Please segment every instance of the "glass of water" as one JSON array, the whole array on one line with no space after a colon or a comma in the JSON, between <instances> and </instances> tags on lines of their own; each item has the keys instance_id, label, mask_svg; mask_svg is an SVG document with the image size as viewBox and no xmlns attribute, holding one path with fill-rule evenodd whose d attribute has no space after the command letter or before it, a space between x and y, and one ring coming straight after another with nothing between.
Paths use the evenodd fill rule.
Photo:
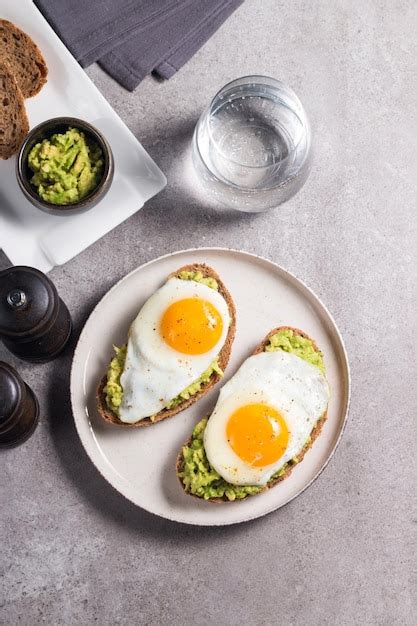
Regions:
<instances>
[{"instance_id":1,"label":"glass of water","mask_svg":"<svg viewBox=\"0 0 417 626\"><path fill-rule=\"evenodd\" d=\"M193 162L198 177L216 205L229 207L248 212L258 212L277 206L291 197L301 188L308 176L311 164L311 133L309 123L302 104L292 89L275 79L262 76L248 76L231 81L219 91L201 117L195 129L193 140Z\"/></svg>"}]
</instances>

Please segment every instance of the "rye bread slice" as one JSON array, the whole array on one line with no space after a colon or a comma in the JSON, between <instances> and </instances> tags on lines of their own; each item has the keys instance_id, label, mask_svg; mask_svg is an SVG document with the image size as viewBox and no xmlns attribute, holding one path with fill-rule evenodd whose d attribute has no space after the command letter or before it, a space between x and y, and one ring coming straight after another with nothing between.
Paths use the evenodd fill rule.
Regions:
<instances>
[{"instance_id":1,"label":"rye bread slice","mask_svg":"<svg viewBox=\"0 0 417 626\"><path fill-rule=\"evenodd\" d=\"M127 428L136 428L154 424L174 415L184 410L193 404L206 394L221 378L215 371L213 373L208 382L203 385L199 392L198 392L171 409L163 409L152 418L148 417L132 424L128 424L121 421L115 413L109 409L106 402L104 388L107 382L107 373L103 376L98 387L96 396L98 412L105 421L114 425ZM182 267L170 274L168 278L177 276L180 272L187 271L201 271L205 277L210 277L215 279L218 284L218 291L226 301L229 311L231 322L227 336L223 347L219 354L219 367L224 371L228 363L236 330L236 310L231 295L218 275L212 268L205 264L190 264Z\"/></svg>"},{"instance_id":2,"label":"rye bread slice","mask_svg":"<svg viewBox=\"0 0 417 626\"><path fill-rule=\"evenodd\" d=\"M0 159L7 159L17 152L29 130L29 124L24 103L24 98L9 65L2 61L0 64Z\"/></svg>"},{"instance_id":3,"label":"rye bread slice","mask_svg":"<svg viewBox=\"0 0 417 626\"><path fill-rule=\"evenodd\" d=\"M217 504L244 501L248 497L256 496L270 489L289 476L295 466L299 464L320 434L323 426L327 417L327 409L317 422L310 435L310 439L297 456L297 463L289 463L282 474L270 480L261 491L256 494L249 494L243 499L231 501L225 496L221 498L212 498L205 501ZM279 331L292 330L295 335L301 336L310 340L315 350L320 352L315 341L302 331L296 328L286 326L282 326L271 330L258 346L255 349L252 354L255 355L263 352L268 344L271 337ZM176 460L176 473L183 490L185 491L184 485L179 473L183 471L184 465L182 449ZM183 446L189 446L193 440L191 436ZM202 500L200 496L186 492L186 494Z\"/></svg>"},{"instance_id":4,"label":"rye bread slice","mask_svg":"<svg viewBox=\"0 0 417 626\"><path fill-rule=\"evenodd\" d=\"M0 59L5 61L9 64L24 97L27 98L33 96L39 92L47 80L48 69L42 54L38 47L30 37L9 21L2 19L0 21Z\"/></svg>"}]
</instances>

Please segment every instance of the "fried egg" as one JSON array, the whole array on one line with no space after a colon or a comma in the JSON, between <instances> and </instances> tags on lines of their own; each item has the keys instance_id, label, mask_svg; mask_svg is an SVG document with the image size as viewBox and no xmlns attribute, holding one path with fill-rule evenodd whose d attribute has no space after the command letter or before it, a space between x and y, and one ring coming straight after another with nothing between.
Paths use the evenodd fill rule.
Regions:
<instances>
[{"instance_id":1,"label":"fried egg","mask_svg":"<svg viewBox=\"0 0 417 626\"><path fill-rule=\"evenodd\" d=\"M157 413L192 383L199 379L219 354L226 340L230 323L230 316L226 301L219 292L201 283L190 280L184 280L173 277L149 298L130 327L125 365L120 381L123 391L123 396L119 411L120 420L127 423L133 423Z\"/></svg>"},{"instance_id":2,"label":"fried egg","mask_svg":"<svg viewBox=\"0 0 417 626\"><path fill-rule=\"evenodd\" d=\"M281 351L259 353L248 358L233 377L221 389L216 406L208 421L204 436L204 446L210 465L228 482L235 485L265 485L282 466L300 453L318 420L327 410L329 391L327 380L318 368L293 354Z\"/></svg>"}]
</instances>

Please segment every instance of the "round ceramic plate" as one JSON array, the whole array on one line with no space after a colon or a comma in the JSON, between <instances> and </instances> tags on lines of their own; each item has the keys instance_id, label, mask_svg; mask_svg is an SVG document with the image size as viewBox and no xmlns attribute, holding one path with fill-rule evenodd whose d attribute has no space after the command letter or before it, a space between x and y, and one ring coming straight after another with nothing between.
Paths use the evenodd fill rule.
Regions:
<instances>
[{"instance_id":1,"label":"round ceramic plate","mask_svg":"<svg viewBox=\"0 0 417 626\"><path fill-rule=\"evenodd\" d=\"M342 434L348 408L350 389L348 360L343 342L333 319L322 303L302 282L272 262L248 253L226 249L201 248L167 255L141 266L126 276L107 293L92 312L82 332L75 352L71 376L71 395L74 418L81 441L90 458L102 475L111 485L132 502L157 515L184 523L203 525L225 525L246 521L266 514L286 504L310 485L329 461ZM283 325L298 327L313 337L324 354L331 394L328 416L322 433L304 459L293 471L289 478L267 492L239 502L216 505L185 495L175 474L175 461L182 444L188 439L196 422L211 411L216 401L221 382L199 401L182 413L149 427L137 429L118 428L105 423L97 413L95 398L96 388L113 354L112 345L122 345L126 340L129 326L148 297L163 284L170 273L184 264L206 262L218 272L233 297L237 311L237 333L224 380L232 376L242 362L272 328Z\"/></svg>"}]
</instances>

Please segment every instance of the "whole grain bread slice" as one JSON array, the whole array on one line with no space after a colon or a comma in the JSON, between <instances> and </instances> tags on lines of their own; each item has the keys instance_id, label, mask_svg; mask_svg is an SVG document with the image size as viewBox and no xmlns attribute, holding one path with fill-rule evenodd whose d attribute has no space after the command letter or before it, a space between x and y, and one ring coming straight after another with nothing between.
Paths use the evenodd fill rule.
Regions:
<instances>
[{"instance_id":1,"label":"whole grain bread slice","mask_svg":"<svg viewBox=\"0 0 417 626\"><path fill-rule=\"evenodd\" d=\"M294 467L302 461L306 454L320 434L327 417L327 409L317 422L310 435L309 440L297 456L297 461L293 463L289 462L285 470L281 475L271 479L262 490L255 494L249 494L241 500L230 501L226 496L219 498L212 498L205 501L217 504L233 502L238 502L244 500L248 497L252 497L268 490L275 486L280 482L286 479L291 473ZM310 340L314 348L318 353L320 351L315 341L302 331L296 328L288 326L281 326L270 331L262 341L255 349L252 354L255 355L263 352L268 344L271 337L281 331L290 330L295 334ZM176 461L176 470L177 476L184 491L185 487L181 479L180 474L184 468L184 461L181 449ZM183 446L189 446L193 440L191 436ZM200 496L186 492L187 494L200 500L202 499Z\"/></svg>"},{"instance_id":2,"label":"whole grain bread slice","mask_svg":"<svg viewBox=\"0 0 417 626\"><path fill-rule=\"evenodd\" d=\"M8 63L2 61L0 64L0 159L7 159L17 152L29 129L29 124L24 103L24 98Z\"/></svg>"},{"instance_id":3,"label":"whole grain bread slice","mask_svg":"<svg viewBox=\"0 0 417 626\"><path fill-rule=\"evenodd\" d=\"M11 22L3 19L0 19L0 58L2 62L5 61L9 64L23 95L26 98L33 96L39 92L47 80L48 69L42 54L38 47L30 37Z\"/></svg>"},{"instance_id":4,"label":"whole grain bread slice","mask_svg":"<svg viewBox=\"0 0 417 626\"><path fill-rule=\"evenodd\" d=\"M218 373L213 372L208 382L204 384L198 392L171 409L164 409L152 417L145 418L135 423L130 424L122 422L114 412L107 406L104 390L107 380L107 373L103 376L98 387L96 396L98 412L105 421L114 425L127 428L136 428L154 424L172 416L184 410L196 402L206 394L221 378ZM217 273L209 266L203 263L201 264L196 263L184 266L170 274L168 278L174 277L184 271L200 271L204 277L214 278L218 285L218 291L223 297L227 304L231 321L225 342L219 354L218 365L224 371L228 363L236 330L236 312L234 303L232 297Z\"/></svg>"}]
</instances>

